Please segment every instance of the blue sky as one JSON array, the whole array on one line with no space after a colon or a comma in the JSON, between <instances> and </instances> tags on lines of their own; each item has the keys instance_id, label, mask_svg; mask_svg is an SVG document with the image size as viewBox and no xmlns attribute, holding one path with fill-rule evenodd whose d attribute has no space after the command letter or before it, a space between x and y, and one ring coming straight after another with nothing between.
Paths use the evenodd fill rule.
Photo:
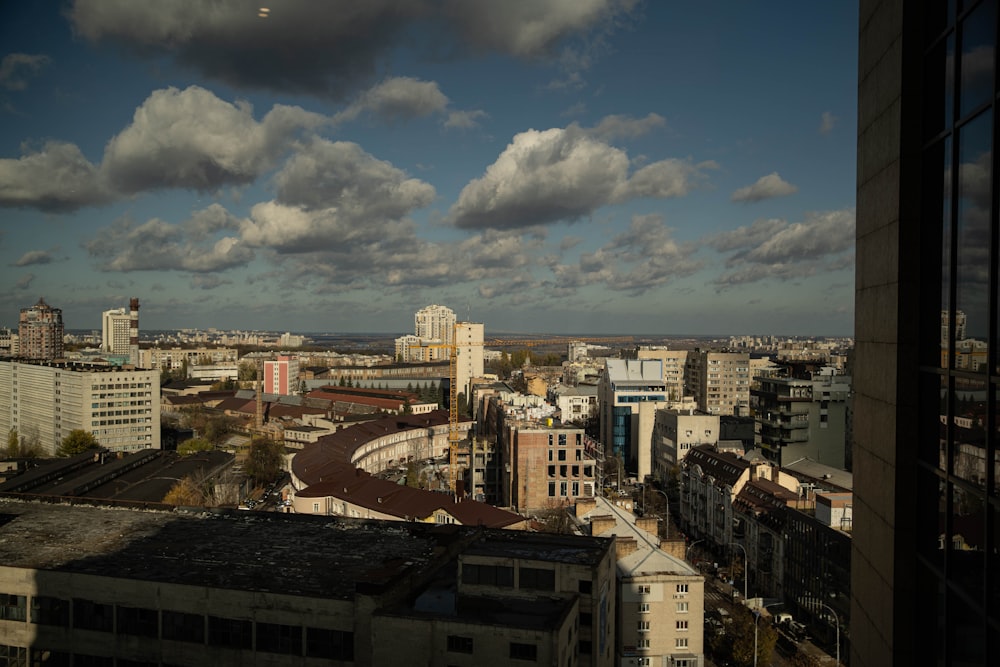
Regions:
<instances>
[{"instance_id":1,"label":"blue sky","mask_svg":"<svg viewBox=\"0 0 1000 667\"><path fill-rule=\"evenodd\" d=\"M68 328L99 328L100 312L140 297L142 328L206 327L331 332L409 332L415 309L437 302L493 332L671 334L753 333L850 335L853 330L857 3L746 2L677 3L625 0L368 0L364 3L316 0L135 2L131 0L78 0L64 3L3 3L0 21L0 325L15 326L19 310L40 298L61 309Z\"/></svg>"}]
</instances>

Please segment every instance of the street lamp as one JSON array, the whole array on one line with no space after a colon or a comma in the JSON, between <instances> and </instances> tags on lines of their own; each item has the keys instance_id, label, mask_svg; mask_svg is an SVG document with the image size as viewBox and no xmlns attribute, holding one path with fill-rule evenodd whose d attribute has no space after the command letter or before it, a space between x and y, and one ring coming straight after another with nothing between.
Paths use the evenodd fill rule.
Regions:
<instances>
[{"instance_id":1,"label":"street lamp","mask_svg":"<svg viewBox=\"0 0 1000 667\"><path fill-rule=\"evenodd\" d=\"M669 499L666 493L659 489L654 489L655 492L660 494L665 498L666 528L667 538L671 537L670 536L670 530L669 507Z\"/></svg>"},{"instance_id":2,"label":"street lamp","mask_svg":"<svg viewBox=\"0 0 1000 667\"><path fill-rule=\"evenodd\" d=\"M840 633L839 618L835 610L831 607L815 598L812 600L821 607L827 609L833 614L835 620L836 636L835 634L836 644L836 663L837 667L840 667L840 642L839 637Z\"/></svg>"},{"instance_id":3,"label":"street lamp","mask_svg":"<svg viewBox=\"0 0 1000 667\"><path fill-rule=\"evenodd\" d=\"M747 599L748 566L748 561L746 548L741 545L735 542L731 542L729 545L739 547L743 551L744 559L744 569L743 573L744 583L744 604Z\"/></svg>"},{"instance_id":4,"label":"street lamp","mask_svg":"<svg viewBox=\"0 0 1000 667\"><path fill-rule=\"evenodd\" d=\"M693 542L689 545L688 546L686 552L686 560L690 560L690 554L691 550L695 545L704 541L706 541L703 539L698 539Z\"/></svg>"}]
</instances>

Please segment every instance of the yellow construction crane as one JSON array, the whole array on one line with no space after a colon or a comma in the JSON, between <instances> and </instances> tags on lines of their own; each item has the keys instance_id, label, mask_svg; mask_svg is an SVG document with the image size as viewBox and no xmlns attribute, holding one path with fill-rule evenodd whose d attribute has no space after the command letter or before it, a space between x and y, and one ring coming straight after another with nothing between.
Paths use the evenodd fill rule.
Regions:
<instances>
[{"instance_id":1,"label":"yellow construction crane","mask_svg":"<svg viewBox=\"0 0 1000 667\"><path fill-rule=\"evenodd\" d=\"M462 438L459 432L459 417L457 381L457 360L460 347L479 347L484 346L499 347L551 345L568 344L572 342L593 343L633 343L633 337L557 337L541 339L485 339L481 341L465 341L457 343L459 322L453 326L451 343L434 343L422 345L409 345L410 349L421 348L447 349L449 354L449 429L448 434L449 456L449 486L453 495L457 494L458 449Z\"/></svg>"}]
</instances>

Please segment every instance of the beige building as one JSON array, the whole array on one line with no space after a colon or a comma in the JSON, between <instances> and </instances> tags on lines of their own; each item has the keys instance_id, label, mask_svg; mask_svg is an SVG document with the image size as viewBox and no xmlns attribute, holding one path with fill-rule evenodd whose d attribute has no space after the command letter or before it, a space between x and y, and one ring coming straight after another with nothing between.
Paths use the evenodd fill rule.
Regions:
<instances>
[{"instance_id":1,"label":"beige building","mask_svg":"<svg viewBox=\"0 0 1000 667\"><path fill-rule=\"evenodd\" d=\"M594 497L598 471L594 456L596 445L580 428L552 428L536 423L513 421L505 424L500 447L506 450L504 473L509 499L508 505L523 513L529 513L562 507L575 503L580 498Z\"/></svg>"},{"instance_id":2,"label":"beige building","mask_svg":"<svg viewBox=\"0 0 1000 667\"><path fill-rule=\"evenodd\" d=\"M643 347L638 350L637 359L657 359L663 362L663 379L667 392L668 401L680 401L686 394L686 387L685 383L687 359L689 352L685 350L672 350L650 347Z\"/></svg>"},{"instance_id":3,"label":"beige building","mask_svg":"<svg viewBox=\"0 0 1000 667\"><path fill-rule=\"evenodd\" d=\"M693 447L704 444L718 444L720 424L719 416L688 410L661 409L656 411L652 435L652 451L651 474L662 482L667 481L680 462Z\"/></svg>"},{"instance_id":4,"label":"beige building","mask_svg":"<svg viewBox=\"0 0 1000 667\"><path fill-rule=\"evenodd\" d=\"M686 372L687 392L694 397L700 411L720 415L749 415L750 391L751 378L749 353L721 352L695 349L688 354Z\"/></svg>"},{"instance_id":5,"label":"beige building","mask_svg":"<svg viewBox=\"0 0 1000 667\"><path fill-rule=\"evenodd\" d=\"M19 344L18 356L25 359L42 360L59 359L63 357L63 344L64 328L61 309L51 307L41 298L33 307L20 309L18 330Z\"/></svg>"},{"instance_id":6,"label":"beige building","mask_svg":"<svg viewBox=\"0 0 1000 667\"><path fill-rule=\"evenodd\" d=\"M233 362L238 360L239 356L238 350L234 348L206 348L184 349L176 347L171 349L151 348L139 350L139 367L144 368L159 370L165 367L170 370L181 369L186 362L189 368L202 363L215 364L225 362Z\"/></svg>"},{"instance_id":7,"label":"beige building","mask_svg":"<svg viewBox=\"0 0 1000 667\"><path fill-rule=\"evenodd\" d=\"M478 378L484 376L484 327L483 323L460 322L455 325L454 333L456 354L455 367L456 389L458 393L463 393L468 401L471 395L471 383L474 378Z\"/></svg>"},{"instance_id":8,"label":"beige building","mask_svg":"<svg viewBox=\"0 0 1000 667\"><path fill-rule=\"evenodd\" d=\"M650 665L676 667L703 667L704 661L703 621L704 615L705 581L699 572L679 557L661 548L656 517L637 518L629 511L601 497L579 502L576 507L576 520L594 536L615 536L618 598L616 619L617 629L616 664L624 666Z\"/></svg>"},{"instance_id":9,"label":"beige building","mask_svg":"<svg viewBox=\"0 0 1000 667\"><path fill-rule=\"evenodd\" d=\"M11 664L164 664L197 667L208 665L367 665L492 666L524 663L610 667L614 665L616 588L612 539L520 533L479 528L297 516L256 512L146 511L5 501L0 504L0 649Z\"/></svg>"},{"instance_id":10,"label":"beige building","mask_svg":"<svg viewBox=\"0 0 1000 667\"><path fill-rule=\"evenodd\" d=\"M53 455L61 442L72 430L79 429L92 433L103 447L113 451L131 452L160 447L160 391L158 371L130 369L125 370L105 365L59 362L0 361L0 432L5 434L15 428L19 435L38 442L45 452Z\"/></svg>"}]
</instances>

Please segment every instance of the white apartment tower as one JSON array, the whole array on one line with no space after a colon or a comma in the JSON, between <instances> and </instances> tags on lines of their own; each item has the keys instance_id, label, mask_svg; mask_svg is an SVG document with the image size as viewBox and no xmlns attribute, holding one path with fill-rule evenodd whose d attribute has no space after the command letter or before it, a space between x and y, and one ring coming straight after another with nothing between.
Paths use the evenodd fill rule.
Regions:
<instances>
[{"instance_id":1,"label":"white apartment tower","mask_svg":"<svg viewBox=\"0 0 1000 667\"><path fill-rule=\"evenodd\" d=\"M456 367L456 383L458 392L465 394L466 398L470 399L470 385L473 378L483 377L484 371L484 323L461 322L455 325Z\"/></svg>"},{"instance_id":2,"label":"white apartment tower","mask_svg":"<svg viewBox=\"0 0 1000 667\"><path fill-rule=\"evenodd\" d=\"M138 319L139 302L137 298L131 298L129 310L122 308L109 310L102 313L102 352L111 355L123 357L128 356L130 365L139 366Z\"/></svg>"},{"instance_id":3,"label":"white apartment tower","mask_svg":"<svg viewBox=\"0 0 1000 667\"><path fill-rule=\"evenodd\" d=\"M456 318L454 311L444 306L430 305L416 312L414 318L414 335L396 338L396 355L404 362L436 361L449 358L449 346L453 341Z\"/></svg>"}]
</instances>

